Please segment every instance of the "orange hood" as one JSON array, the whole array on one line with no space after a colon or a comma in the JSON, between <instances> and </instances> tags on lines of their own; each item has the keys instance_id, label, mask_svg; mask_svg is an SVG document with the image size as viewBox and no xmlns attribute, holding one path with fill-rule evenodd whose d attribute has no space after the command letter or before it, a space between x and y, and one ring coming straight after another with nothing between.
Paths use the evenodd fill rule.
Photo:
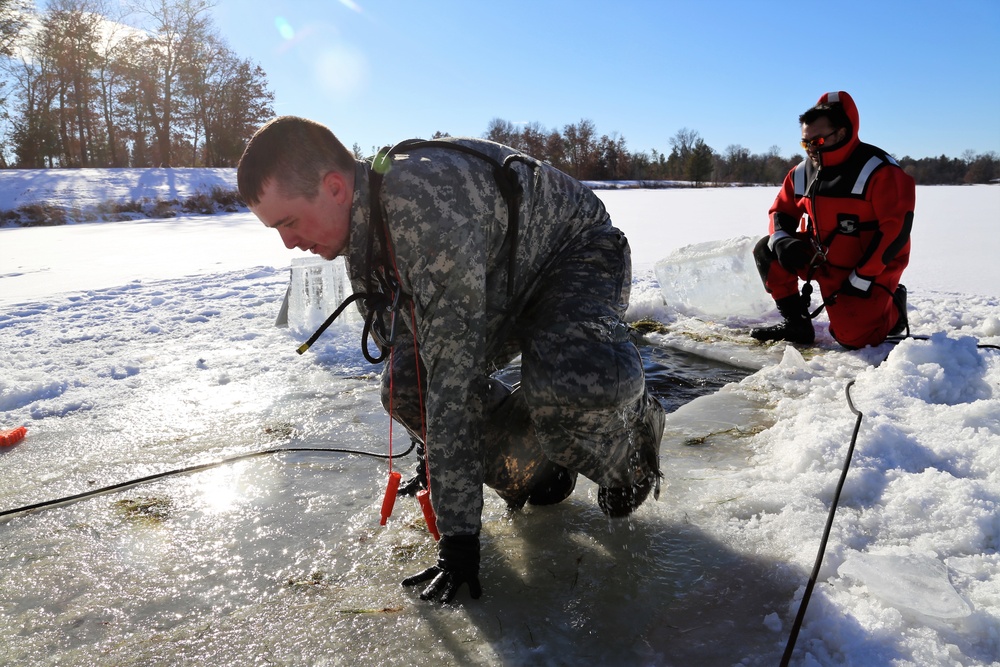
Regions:
<instances>
[{"instance_id":1,"label":"orange hood","mask_svg":"<svg viewBox=\"0 0 1000 667\"><path fill-rule=\"evenodd\" d=\"M833 166L844 162L860 142L858 134L859 124L859 115L857 107L852 97L846 91L826 92L817 101L816 106L840 102L851 124L847 141L839 147L831 151L822 153L822 162L824 166Z\"/></svg>"}]
</instances>

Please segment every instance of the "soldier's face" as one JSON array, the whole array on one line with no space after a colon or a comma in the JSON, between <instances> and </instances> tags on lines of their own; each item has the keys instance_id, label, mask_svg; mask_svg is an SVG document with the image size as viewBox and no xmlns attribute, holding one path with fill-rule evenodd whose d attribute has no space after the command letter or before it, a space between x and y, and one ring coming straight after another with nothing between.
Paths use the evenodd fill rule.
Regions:
<instances>
[{"instance_id":1,"label":"soldier's face","mask_svg":"<svg viewBox=\"0 0 1000 667\"><path fill-rule=\"evenodd\" d=\"M258 203L250 208L265 226L277 230L286 248L303 250L330 260L343 253L348 241L350 209L353 197L353 184L348 185L343 177L335 172L330 172L320 183L316 196L311 199L299 196L287 196L280 191L275 178L267 181Z\"/></svg>"}]
</instances>

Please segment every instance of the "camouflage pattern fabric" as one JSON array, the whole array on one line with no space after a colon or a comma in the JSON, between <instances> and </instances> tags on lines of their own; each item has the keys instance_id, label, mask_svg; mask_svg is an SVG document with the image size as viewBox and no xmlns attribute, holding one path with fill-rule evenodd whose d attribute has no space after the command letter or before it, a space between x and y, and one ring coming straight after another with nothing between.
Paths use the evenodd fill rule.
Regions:
<instances>
[{"instance_id":1,"label":"camouflage pattern fabric","mask_svg":"<svg viewBox=\"0 0 1000 667\"><path fill-rule=\"evenodd\" d=\"M602 202L584 185L548 165L514 163L524 192L520 211L512 295L508 295L507 205L494 180L492 164L474 156L442 148L419 148L393 155L379 193L388 239L377 239L377 257L387 242L403 295L399 316L410 330L401 330L393 358L382 375L385 389L393 368L393 412L418 436L420 407L413 344L419 351L432 501L442 535L479 533L485 481L505 486L502 493L528 485L543 456L606 486L625 487L635 480L636 423L659 404L646 398L642 362L622 318L627 307L631 278L630 252L624 235L612 226ZM366 283L370 214L368 165L357 163L347 264L354 291L364 291ZM522 353L522 385L509 401L498 400L496 382L488 376ZM502 160L513 150L485 140L453 140ZM495 453L505 448L520 453L512 469ZM501 407L513 417L497 419Z\"/></svg>"},{"instance_id":2,"label":"camouflage pattern fabric","mask_svg":"<svg viewBox=\"0 0 1000 667\"><path fill-rule=\"evenodd\" d=\"M484 406L487 416L483 436L482 451L484 482L512 507L519 508L524 505L535 486L556 472L556 466L544 453L535 434L524 392L520 386L520 366L512 365L491 376ZM423 442L422 421L420 406L421 395L418 391L418 369L412 336L403 336L392 349L388 362L383 370L382 402L387 411L406 428L412 437ZM420 366L419 378L425 377L425 370Z\"/></svg>"}]
</instances>

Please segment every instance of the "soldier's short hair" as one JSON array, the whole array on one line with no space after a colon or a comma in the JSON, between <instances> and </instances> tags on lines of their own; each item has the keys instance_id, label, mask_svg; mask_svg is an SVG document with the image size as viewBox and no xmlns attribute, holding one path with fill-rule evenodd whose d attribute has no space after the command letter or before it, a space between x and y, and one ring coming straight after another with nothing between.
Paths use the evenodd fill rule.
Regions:
<instances>
[{"instance_id":1,"label":"soldier's short hair","mask_svg":"<svg viewBox=\"0 0 1000 667\"><path fill-rule=\"evenodd\" d=\"M237 183L240 194L249 207L259 203L263 189L270 178L275 178L279 192L288 197L300 196L312 200L318 192L320 181L328 172L353 173L355 162L354 157L327 127L315 121L295 116L279 116L262 125L248 143L237 167Z\"/></svg>"}]
</instances>

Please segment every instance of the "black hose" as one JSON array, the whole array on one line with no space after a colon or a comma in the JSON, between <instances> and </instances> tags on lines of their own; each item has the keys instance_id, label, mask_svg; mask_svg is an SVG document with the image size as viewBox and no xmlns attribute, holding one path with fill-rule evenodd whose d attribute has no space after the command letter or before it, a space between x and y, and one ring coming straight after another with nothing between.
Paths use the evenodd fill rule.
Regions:
<instances>
[{"instance_id":1,"label":"black hose","mask_svg":"<svg viewBox=\"0 0 1000 667\"><path fill-rule=\"evenodd\" d=\"M295 447L297 448L277 448L247 453L217 461L165 471L68 496L12 509L0 511L0 520L14 515L32 512L68 504L99 495L128 488L171 476L192 473L252 458L286 452L318 452L352 454L381 459L390 459L389 455L349 449L329 448ZM396 458L405 456L412 452L416 444L414 439L406 451L391 458Z\"/></svg>"},{"instance_id":2,"label":"black hose","mask_svg":"<svg viewBox=\"0 0 1000 667\"><path fill-rule=\"evenodd\" d=\"M855 380L851 380L847 385L845 391L849 408L857 417L852 437L848 449L843 469L832 502L812 573L807 583L780 665L785 667L789 664L811 595L817 581L827 545L837 507L850 465L863 417L863 413L858 410L853 403L850 392ZM912 335L896 336L887 338L886 342L896 345L907 338L923 340L928 340L930 336ZM977 348L1000 350L1000 346L991 344L977 344Z\"/></svg>"},{"instance_id":3,"label":"black hose","mask_svg":"<svg viewBox=\"0 0 1000 667\"><path fill-rule=\"evenodd\" d=\"M845 388L848 404L851 410L857 417L854 429L840 478L833 497L828 517L819 548L812 573L806 586L780 665L784 667L788 666L804 617L814 587L818 578L840 497L850 465L863 417L863 413L856 409L851 399L850 390L855 381L851 380Z\"/></svg>"}]
</instances>

